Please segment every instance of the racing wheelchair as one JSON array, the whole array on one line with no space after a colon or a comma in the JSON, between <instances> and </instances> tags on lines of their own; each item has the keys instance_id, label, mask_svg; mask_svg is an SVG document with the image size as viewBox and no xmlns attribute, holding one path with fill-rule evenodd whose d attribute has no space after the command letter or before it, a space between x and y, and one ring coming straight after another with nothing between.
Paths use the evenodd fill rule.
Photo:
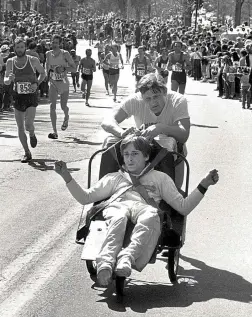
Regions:
<instances>
[{"instance_id":1,"label":"racing wheelchair","mask_svg":"<svg viewBox=\"0 0 252 317\"><path fill-rule=\"evenodd\" d=\"M186 217L180 214L165 202L161 201L158 209L162 211L160 218L162 229L158 244L149 262L151 264L155 263L157 255L162 252L162 256L167 256L168 275L171 282L176 284L179 265L180 250L184 244L185 240L186 224ZM86 266L88 271L92 277L96 277L96 259L106 235L106 224L101 212L106 206L106 201L93 204L93 206L84 206L82 211L76 236L76 243L84 245L81 257L81 259L86 261ZM161 147L154 141L153 149L150 158L150 168L154 168L160 171L166 172L174 181L175 177L175 165L184 160L186 167L185 190L180 193L186 198L188 194L189 180L189 172L190 174L189 164L185 157L180 152L169 152ZM117 172L123 164L123 159L120 152L120 145L121 141L105 149L101 149L95 152L90 158L88 166L88 189L91 185L92 173L92 165L94 158L101 154L100 168L99 175L99 179L109 173ZM116 294L123 297L124 289L125 277L114 276L116 288ZM124 248L130 242L130 235L134 226L129 220L128 222L124 242Z\"/></svg>"}]
</instances>

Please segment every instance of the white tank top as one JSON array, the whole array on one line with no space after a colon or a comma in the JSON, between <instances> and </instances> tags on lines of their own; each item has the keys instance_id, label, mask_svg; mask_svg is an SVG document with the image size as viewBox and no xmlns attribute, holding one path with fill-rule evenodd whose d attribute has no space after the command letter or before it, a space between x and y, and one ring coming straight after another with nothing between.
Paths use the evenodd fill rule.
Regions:
<instances>
[{"instance_id":1,"label":"white tank top","mask_svg":"<svg viewBox=\"0 0 252 317\"><path fill-rule=\"evenodd\" d=\"M117 57L116 55L115 57L113 53L111 53L110 59L109 61L109 65L110 63L109 67L114 69L118 69L119 67L120 60L119 53L117 53Z\"/></svg>"},{"instance_id":2,"label":"white tank top","mask_svg":"<svg viewBox=\"0 0 252 317\"><path fill-rule=\"evenodd\" d=\"M65 59L63 50L61 50L59 54L60 55L54 56L53 51L49 51L47 57L48 57L48 61L49 67L53 70L50 74L51 79L58 81L67 80L67 74L68 73L64 72L60 74L55 73L54 70L56 66L62 66L66 67L68 66L67 63L66 59Z\"/></svg>"}]
</instances>

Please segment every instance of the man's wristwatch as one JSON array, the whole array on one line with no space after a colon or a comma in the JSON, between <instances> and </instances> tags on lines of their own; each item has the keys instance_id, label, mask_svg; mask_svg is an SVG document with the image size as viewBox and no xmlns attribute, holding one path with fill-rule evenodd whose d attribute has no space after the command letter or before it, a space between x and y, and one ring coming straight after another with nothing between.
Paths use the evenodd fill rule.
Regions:
<instances>
[{"instance_id":1,"label":"man's wristwatch","mask_svg":"<svg viewBox=\"0 0 252 317\"><path fill-rule=\"evenodd\" d=\"M197 186L197 188L200 192L200 193L204 195L206 193L207 189L208 188L206 188L200 184Z\"/></svg>"}]
</instances>

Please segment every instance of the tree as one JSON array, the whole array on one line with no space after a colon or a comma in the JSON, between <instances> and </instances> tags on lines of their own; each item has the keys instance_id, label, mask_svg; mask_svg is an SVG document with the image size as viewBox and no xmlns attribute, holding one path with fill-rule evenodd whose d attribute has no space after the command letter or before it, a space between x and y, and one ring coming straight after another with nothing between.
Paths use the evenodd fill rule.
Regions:
<instances>
[{"instance_id":1,"label":"tree","mask_svg":"<svg viewBox=\"0 0 252 317\"><path fill-rule=\"evenodd\" d=\"M151 2L151 0L133 0L135 1L131 1L132 6L135 10L136 14L136 20L140 21L141 17L141 12L143 12L143 10L147 9L148 11L148 6Z\"/></svg>"},{"instance_id":2,"label":"tree","mask_svg":"<svg viewBox=\"0 0 252 317\"><path fill-rule=\"evenodd\" d=\"M244 3L245 0L236 0L235 7L235 27L241 24L241 15L242 7Z\"/></svg>"}]
</instances>

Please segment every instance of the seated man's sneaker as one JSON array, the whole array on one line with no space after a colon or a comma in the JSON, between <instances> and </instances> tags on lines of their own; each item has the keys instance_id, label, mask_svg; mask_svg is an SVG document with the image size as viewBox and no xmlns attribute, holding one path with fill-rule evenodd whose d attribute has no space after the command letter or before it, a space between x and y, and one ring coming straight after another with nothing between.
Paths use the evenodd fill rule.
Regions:
<instances>
[{"instance_id":1,"label":"seated man's sneaker","mask_svg":"<svg viewBox=\"0 0 252 317\"><path fill-rule=\"evenodd\" d=\"M115 270L116 275L118 276L125 277L129 277L131 275L132 269L132 258L130 256L126 255L123 256L118 259L118 261Z\"/></svg>"},{"instance_id":2,"label":"seated man's sneaker","mask_svg":"<svg viewBox=\"0 0 252 317\"><path fill-rule=\"evenodd\" d=\"M99 284L99 285L103 286L107 286L111 283L112 279L112 267L107 263L103 263L99 265L98 263L97 268L97 280Z\"/></svg>"}]
</instances>

